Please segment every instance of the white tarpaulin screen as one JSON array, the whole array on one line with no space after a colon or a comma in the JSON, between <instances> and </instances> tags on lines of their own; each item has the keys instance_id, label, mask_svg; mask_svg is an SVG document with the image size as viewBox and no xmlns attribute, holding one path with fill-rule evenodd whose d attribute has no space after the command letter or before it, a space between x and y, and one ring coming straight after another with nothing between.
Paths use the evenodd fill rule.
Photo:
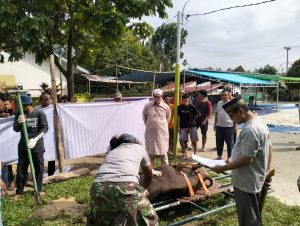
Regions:
<instances>
[{"instance_id":1,"label":"white tarpaulin screen","mask_svg":"<svg viewBox=\"0 0 300 226\"><path fill-rule=\"evenodd\" d=\"M20 139L20 133L15 132L13 129L14 116L13 117L0 119L0 160L7 163L17 161L18 157L18 143ZM47 133L45 134L44 138L45 146L45 150L44 159L48 161L56 159L56 151L55 144L53 114L53 107L48 107L50 108L43 109L47 117L49 129Z\"/></svg>"},{"instance_id":2,"label":"white tarpaulin screen","mask_svg":"<svg viewBox=\"0 0 300 226\"><path fill-rule=\"evenodd\" d=\"M146 99L142 101L114 103L115 102L101 103L75 104L65 104L59 105L59 116L62 130L64 151L66 159L105 153L109 144L110 138L117 133L134 133L144 144L144 134L145 128L142 117L142 112L144 105L150 100Z\"/></svg>"},{"instance_id":3,"label":"white tarpaulin screen","mask_svg":"<svg viewBox=\"0 0 300 226\"><path fill-rule=\"evenodd\" d=\"M62 104L58 105L58 109L60 118L60 122L62 130L64 151L66 159L105 153L109 143L110 138L117 133L133 133L137 135L140 140L144 143L144 134L145 128L142 117L142 112L144 105L150 100L147 99L139 101L133 102L111 103L67 104ZM13 132L13 123L14 117L6 119L0 119L0 160L4 162L12 162L17 160L17 148L20 137L20 133ZM52 160L56 159L56 154L53 117L53 106L48 108L43 109L47 117L49 128L48 133L44 136L45 148L45 160Z\"/></svg>"}]
</instances>

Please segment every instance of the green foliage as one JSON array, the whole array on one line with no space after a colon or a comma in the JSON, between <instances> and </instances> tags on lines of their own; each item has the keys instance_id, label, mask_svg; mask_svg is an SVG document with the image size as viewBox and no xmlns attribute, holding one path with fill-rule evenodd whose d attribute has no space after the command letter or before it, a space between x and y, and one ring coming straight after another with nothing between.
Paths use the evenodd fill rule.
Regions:
<instances>
[{"instance_id":1,"label":"green foliage","mask_svg":"<svg viewBox=\"0 0 300 226\"><path fill-rule=\"evenodd\" d=\"M264 68L255 69L254 72L255 73L265 74L276 75L277 71L277 69L273 66L271 66L268 64L263 67Z\"/></svg>"},{"instance_id":2,"label":"green foliage","mask_svg":"<svg viewBox=\"0 0 300 226\"><path fill-rule=\"evenodd\" d=\"M158 68L161 62L163 66L162 71L169 71L172 69L174 69L173 66L176 62L176 56L177 24L175 23L170 23L166 24L161 25L163 26L158 27L151 39L149 44L151 47L151 49L159 60L158 64ZM188 34L187 29L186 31L183 27L181 30L181 40L180 49L186 42L186 38ZM179 57L183 58L183 52L181 52Z\"/></svg>"},{"instance_id":3,"label":"green foliage","mask_svg":"<svg viewBox=\"0 0 300 226\"><path fill-rule=\"evenodd\" d=\"M240 65L233 70L235 72L245 72L245 69L241 66L243 65Z\"/></svg>"},{"instance_id":4,"label":"green foliage","mask_svg":"<svg viewBox=\"0 0 300 226\"><path fill-rule=\"evenodd\" d=\"M295 77L300 78L300 59L299 59L295 61L291 67L292 68L289 68L287 75L289 77ZM299 89L300 89L300 85L299 83L297 84L288 83L286 84L290 90Z\"/></svg>"},{"instance_id":5,"label":"green foliage","mask_svg":"<svg viewBox=\"0 0 300 226\"><path fill-rule=\"evenodd\" d=\"M105 44L98 48L93 51L92 55L82 55L79 60L80 64L86 67L95 69L98 74L102 75L106 75L115 76L116 71L114 65L120 65L128 67L141 69L148 70L155 70L156 59L149 47L144 47L139 41L138 37L133 33L135 32L128 30L122 37L120 42L113 45ZM130 71L122 70L123 73L127 73ZM96 69L103 69L98 72Z\"/></svg>"},{"instance_id":6,"label":"green foliage","mask_svg":"<svg viewBox=\"0 0 300 226\"><path fill-rule=\"evenodd\" d=\"M29 225L27 226L41 225L45 226L52 225L85 225L86 220L84 216L71 216L66 212L60 213L51 219L45 219L31 216L32 211L43 206L34 206L33 197L31 192L27 192L15 201L6 196L2 200L2 216L4 221L4 225L8 226L19 225ZM58 183L47 185L45 187L46 196L45 197L46 204L50 203L54 200L62 197L66 198L71 197L75 197L75 199L78 203L88 205L89 199L89 190L93 180L93 177L89 176L85 176ZM267 197L263 214L263 225L299 225L300 223L299 206L289 206L282 203L277 199L273 197ZM167 225L186 218L188 216L193 216L200 213L200 212L190 205L187 204L158 212L160 219L160 225ZM238 225L235 207L233 207L200 219L196 224L199 225L215 225L222 226L233 225ZM197 203L205 208L210 209L217 207L223 204L223 195L222 194L214 196ZM176 162L181 161L179 157L170 157L171 162ZM83 208L82 213L86 212L89 208ZM159 164L156 160L154 164Z\"/></svg>"},{"instance_id":7,"label":"green foliage","mask_svg":"<svg viewBox=\"0 0 300 226\"><path fill-rule=\"evenodd\" d=\"M67 69L63 68L56 57L56 64L61 72L65 75L67 82L69 99L73 100L74 90L73 67L76 63L78 58L82 55L90 56L95 48L96 49L104 43L114 44L120 42L120 39L127 29L127 25L130 20L136 19L140 19L144 16L158 15L162 18L166 17L165 9L172 6L172 0L164 0L160 1L154 0L143 1L129 0L94 1L90 0L81 1L67 0L69 1L51 0L46 0L42 1L34 0L2 0L0 3L0 26L1 30L0 41L1 44L0 49L10 53L9 61L19 60L24 57L23 53L30 52L34 54L36 62L40 64L53 52L54 45L64 47L67 60ZM137 23L133 22L131 25L135 32L144 32L141 37L147 36L150 30L146 23Z\"/></svg>"}]
</instances>

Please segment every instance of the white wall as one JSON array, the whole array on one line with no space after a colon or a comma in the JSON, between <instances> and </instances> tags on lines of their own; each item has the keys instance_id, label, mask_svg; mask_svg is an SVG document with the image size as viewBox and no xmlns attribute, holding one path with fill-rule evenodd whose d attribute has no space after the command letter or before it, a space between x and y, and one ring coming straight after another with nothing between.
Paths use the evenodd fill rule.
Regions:
<instances>
[{"instance_id":1,"label":"white wall","mask_svg":"<svg viewBox=\"0 0 300 226\"><path fill-rule=\"evenodd\" d=\"M28 90L34 96L40 96L40 91L34 89L41 89L40 84L43 82L47 83L51 87L50 65L49 60L44 61L42 65L35 64L35 59L34 55L30 54L26 54L24 59L17 62L8 62L7 60L9 55L5 53L1 53L5 56L5 61L2 65L0 62L0 74L10 74L15 75L17 83L21 83L24 90ZM66 80L62 73L62 79L63 93L66 94L67 92ZM60 82L60 74L58 69L56 69L56 82L58 86Z\"/></svg>"}]
</instances>

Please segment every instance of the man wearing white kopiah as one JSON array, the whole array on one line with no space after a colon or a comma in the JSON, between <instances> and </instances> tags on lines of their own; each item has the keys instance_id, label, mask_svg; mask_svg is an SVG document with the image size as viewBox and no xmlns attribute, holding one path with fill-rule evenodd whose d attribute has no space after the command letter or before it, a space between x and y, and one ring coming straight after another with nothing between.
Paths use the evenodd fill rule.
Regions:
<instances>
[{"instance_id":1,"label":"man wearing white kopiah","mask_svg":"<svg viewBox=\"0 0 300 226\"><path fill-rule=\"evenodd\" d=\"M143 110L143 119L146 127L145 130L145 146L153 165L154 157L158 155L161 159L161 164L164 165L164 164L168 165L168 157L167 153L169 148L169 140L168 123L170 119L171 115L170 109L168 105L163 102L162 98L163 92L159 89L155 89L153 92L153 100L146 104Z\"/></svg>"}]
</instances>

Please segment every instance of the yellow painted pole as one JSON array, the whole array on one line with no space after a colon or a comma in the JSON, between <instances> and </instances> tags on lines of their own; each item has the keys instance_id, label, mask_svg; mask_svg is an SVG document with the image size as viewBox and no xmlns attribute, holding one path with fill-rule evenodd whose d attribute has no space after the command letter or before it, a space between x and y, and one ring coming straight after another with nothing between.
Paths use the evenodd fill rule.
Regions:
<instances>
[{"instance_id":1,"label":"yellow painted pole","mask_svg":"<svg viewBox=\"0 0 300 226\"><path fill-rule=\"evenodd\" d=\"M180 11L178 11L177 14L177 51L175 75L175 81L174 106L174 131L173 148L173 152L174 156L177 156L178 154L178 111L179 99L180 79L180 40L181 36L180 17Z\"/></svg>"}]
</instances>

